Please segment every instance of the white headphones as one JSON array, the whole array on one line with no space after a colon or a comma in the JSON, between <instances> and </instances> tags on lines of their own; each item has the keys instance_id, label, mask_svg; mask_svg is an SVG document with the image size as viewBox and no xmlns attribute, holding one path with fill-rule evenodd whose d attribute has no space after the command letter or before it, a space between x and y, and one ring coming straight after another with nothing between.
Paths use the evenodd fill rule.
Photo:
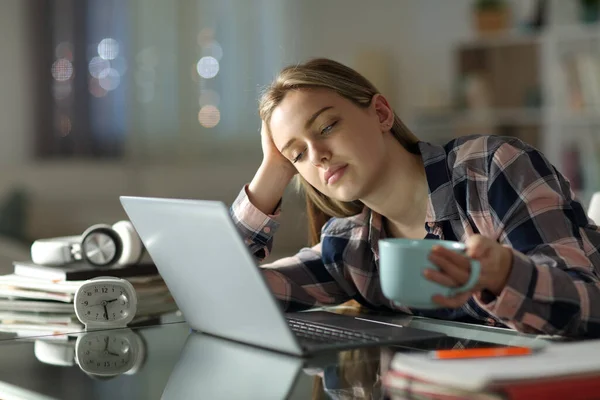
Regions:
<instances>
[{"instance_id":1,"label":"white headphones","mask_svg":"<svg viewBox=\"0 0 600 400\"><path fill-rule=\"evenodd\" d=\"M31 256L33 263L44 265L62 265L77 261L84 261L95 267L123 266L137 263L140 259L144 249L143 245L132 224L128 221L120 221L112 225L100 224L89 227L81 236L70 236L36 240L31 247Z\"/></svg>"}]
</instances>

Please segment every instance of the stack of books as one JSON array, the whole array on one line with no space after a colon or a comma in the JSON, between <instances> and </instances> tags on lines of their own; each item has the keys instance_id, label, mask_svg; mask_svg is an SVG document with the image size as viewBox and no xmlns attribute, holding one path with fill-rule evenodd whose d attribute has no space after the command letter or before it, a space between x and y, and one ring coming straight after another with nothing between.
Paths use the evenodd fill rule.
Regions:
<instances>
[{"instance_id":1,"label":"stack of books","mask_svg":"<svg viewBox=\"0 0 600 400\"><path fill-rule=\"evenodd\" d=\"M431 354L423 354L397 353L382 380L386 391L392 400L405 398L452 399L553 399L586 399L597 398L600 391L600 340L588 340L581 342L553 343L532 351L529 355L456 359L437 359Z\"/></svg>"},{"instance_id":2,"label":"stack of books","mask_svg":"<svg viewBox=\"0 0 600 400\"><path fill-rule=\"evenodd\" d=\"M13 274L0 275L0 332L14 332L17 336L56 335L81 331L84 327L75 315L73 300L75 293L81 284L89 279L101 276L119 277L130 281L136 290L138 305L135 319L131 323L138 323L168 313L177 311L177 307L166 286L153 263L147 263L111 268L96 268L84 263L75 263L64 266L47 266L29 262L14 262Z\"/></svg>"}]
</instances>

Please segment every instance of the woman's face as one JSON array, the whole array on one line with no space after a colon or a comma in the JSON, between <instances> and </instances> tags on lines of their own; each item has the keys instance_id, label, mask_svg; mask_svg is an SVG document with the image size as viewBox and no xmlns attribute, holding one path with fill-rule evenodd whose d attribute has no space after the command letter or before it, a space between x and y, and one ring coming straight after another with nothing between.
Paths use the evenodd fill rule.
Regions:
<instances>
[{"instance_id":1,"label":"woman's face","mask_svg":"<svg viewBox=\"0 0 600 400\"><path fill-rule=\"evenodd\" d=\"M299 89L287 93L283 101L273 111L269 127L276 147L296 168L301 176L320 192L329 197L342 201L353 201L362 198L368 194L385 164L386 147L384 139L384 135L389 133L393 120L393 113L382 96L376 95L368 108L361 108L333 91L325 89Z\"/></svg>"}]
</instances>

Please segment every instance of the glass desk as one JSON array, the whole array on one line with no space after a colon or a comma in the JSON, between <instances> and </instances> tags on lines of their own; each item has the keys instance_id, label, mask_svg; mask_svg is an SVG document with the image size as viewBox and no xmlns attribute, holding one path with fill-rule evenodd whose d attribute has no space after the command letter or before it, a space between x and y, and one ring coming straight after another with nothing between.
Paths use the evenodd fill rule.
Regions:
<instances>
[{"instance_id":1,"label":"glass desk","mask_svg":"<svg viewBox=\"0 0 600 400\"><path fill-rule=\"evenodd\" d=\"M191 331L186 322L163 322L159 325L78 333L67 336L49 336L0 340L0 398L52 399L275 399L386 398L382 390L380 379L396 351L423 351L443 348L521 345L544 345L549 342L545 338L517 334L509 330L411 317L394 317L394 323L440 331L449 335L443 338L419 343L415 346L370 348L327 354L309 359L302 359L244 345ZM378 316L364 315L365 319Z\"/></svg>"}]
</instances>

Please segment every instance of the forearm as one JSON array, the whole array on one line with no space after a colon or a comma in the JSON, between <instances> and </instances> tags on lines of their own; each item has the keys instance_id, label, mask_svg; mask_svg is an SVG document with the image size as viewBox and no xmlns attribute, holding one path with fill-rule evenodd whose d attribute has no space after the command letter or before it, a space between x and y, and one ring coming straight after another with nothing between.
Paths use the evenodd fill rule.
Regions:
<instances>
[{"instance_id":1,"label":"forearm","mask_svg":"<svg viewBox=\"0 0 600 400\"><path fill-rule=\"evenodd\" d=\"M600 297L600 285L597 280L584 272L564 266L540 264L533 259L515 250L514 254L512 270L506 286L497 298L486 304L486 308L495 315L508 324L523 332L538 332L574 337L591 336L598 337L600 330Z\"/></svg>"},{"instance_id":2,"label":"forearm","mask_svg":"<svg viewBox=\"0 0 600 400\"><path fill-rule=\"evenodd\" d=\"M294 256L283 258L269 264L263 265L261 269L273 293L280 301L286 311L297 311L315 306L340 304L350 299L349 294L345 292L333 276L328 273L323 264L319 245L309 248L305 248L301 250Z\"/></svg>"},{"instance_id":3,"label":"forearm","mask_svg":"<svg viewBox=\"0 0 600 400\"><path fill-rule=\"evenodd\" d=\"M249 185L247 193L250 201L257 209L268 215L273 213L278 203L282 197L287 186L293 177L289 172L281 168L274 168L264 163L259 168Z\"/></svg>"}]
</instances>

